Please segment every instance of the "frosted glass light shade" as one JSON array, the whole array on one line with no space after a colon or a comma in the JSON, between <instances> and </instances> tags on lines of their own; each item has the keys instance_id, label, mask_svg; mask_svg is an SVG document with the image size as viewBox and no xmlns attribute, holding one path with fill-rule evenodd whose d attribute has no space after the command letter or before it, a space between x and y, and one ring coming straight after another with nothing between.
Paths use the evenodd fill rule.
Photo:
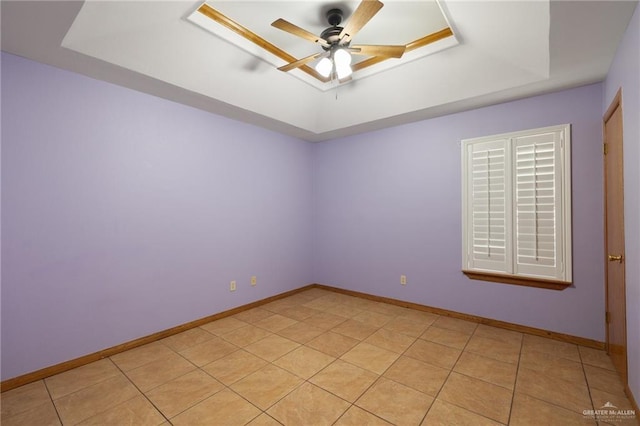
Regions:
<instances>
[{"instance_id":1,"label":"frosted glass light shade","mask_svg":"<svg viewBox=\"0 0 640 426\"><path fill-rule=\"evenodd\" d=\"M318 73L325 78L329 76L331 72L333 67L333 63L330 59L325 57L326 58L323 58L317 63L315 68Z\"/></svg>"},{"instance_id":2,"label":"frosted glass light shade","mask_svg":"<svg viewBox=\"0 0 640 426\"><path fill-rule=\"evenodd\" d=\"M343 49L339 49L335 51L334 55L334 59L337 68L343 67L347 67L351 64L352 58L350 53Z\"/></svg>"},{"instance_id":3,"label":"frosted glass light shade","mask_svg":"<svg viewBox=\"0 0 640 426\"><path fill-rule=\"evenodd\" d=\"M339 66L336 63L336 72L338 79L343 79L351 75L352 74L352 70L350 66L351 65L347 65Z\"/></svg>"}]
</instances>

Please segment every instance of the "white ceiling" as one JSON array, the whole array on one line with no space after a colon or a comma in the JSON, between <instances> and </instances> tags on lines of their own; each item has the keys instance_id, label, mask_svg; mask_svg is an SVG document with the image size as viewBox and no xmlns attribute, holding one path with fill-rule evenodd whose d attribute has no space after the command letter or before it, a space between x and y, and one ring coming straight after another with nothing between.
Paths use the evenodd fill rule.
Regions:
<instances>
[{"instance_id":1,"label":"white ceiling","mask_svg":"<svg viewBox=\"0 0 640 426\"><path fill-rule=\"evenodd\" d=\"M2 50L311 141L320 141L603 80L637 1L486 1L382 0L386 5L353 40L358 44L405 44L448 21L455 36L419 50L403 60L390 60L355 73L353 82L342 85L309 81L299 69L286 74L275 68L284 62L222 30L215 22L205 19L206 30L188 19L201 3L192 1L88 1L84 2L28 1L2 1ZM337 4L353 12L358 2L209 0L208 4L298 58L317 52L315 45L269 26L279 16L316 34L326 27L322 11ZM441 9L441 16L432 18Z\"/></svg>"}]
</instances>

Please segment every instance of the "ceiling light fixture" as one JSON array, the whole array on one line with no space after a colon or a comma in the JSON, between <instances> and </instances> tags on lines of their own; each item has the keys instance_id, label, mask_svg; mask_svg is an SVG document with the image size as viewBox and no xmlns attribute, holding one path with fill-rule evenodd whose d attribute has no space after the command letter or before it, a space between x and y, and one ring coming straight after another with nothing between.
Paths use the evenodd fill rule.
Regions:
<instances>
[{"instance_id":1,"label":"ceiling light fixture","mask_svg":"<svg viewBox=\"0 0 640 426\"><path fill-rule=\"evenodd\" d=\"M340 80L349 77L352 73L351 64L352 60L352 56L346 49L335 46L331 48L328 56L324 57L316 64L315 68L318 73L326 78L335 73L335 76Z\"/></svg>"}]
</instances>

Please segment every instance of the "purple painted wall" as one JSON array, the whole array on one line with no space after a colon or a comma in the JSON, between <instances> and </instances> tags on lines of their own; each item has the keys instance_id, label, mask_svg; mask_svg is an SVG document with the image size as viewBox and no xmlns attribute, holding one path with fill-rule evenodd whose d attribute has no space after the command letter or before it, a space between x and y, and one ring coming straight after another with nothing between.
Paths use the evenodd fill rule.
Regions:
<instances>
[{"instance_id":1,"label":"purple painted wall","mask_svg":"<svg viewBox=\"0 0 640 426\"><path fill-rule=\"evenodd\" d=\"M311 144L154 97L2 53L2 379L7 379L307 284L311 277ZM231 294L228 281L237 280L238 290ZM258 276L258 286L250 287L250 275Z\"/></svg>"},{"instance_id":2,"label":"purple painted wall","mask_svg":"<svg viewBox=\"0 0 640 426\"><path fill-rule=\"evenodd\" d=\"M622 88L623 122L625 226L625 234L627 322L628 366L629 385L635 397L636 401L640 401L640 203L640 7L637 6L617 52L604 84L603 114L607 110L619 88Z\"/></svg>"},{"instance_id":3,"label":"purple painted wall","mask_svg":"<svg viewBox=\"0 0 640 426\"><path fill-rule=\"evenodd\" d=\"M597 84L480 109L314 145L314 281L349 289L604 341L603 312L603 226L601 130L602 84ZM469 280L461 272L461 139L553 125L565 123L572 124L573 222L573 264L574 286L563 291L550 290ZM399 280L401 274L407 275L408 285L400 286Z\"/></svg>"}]
</instances>

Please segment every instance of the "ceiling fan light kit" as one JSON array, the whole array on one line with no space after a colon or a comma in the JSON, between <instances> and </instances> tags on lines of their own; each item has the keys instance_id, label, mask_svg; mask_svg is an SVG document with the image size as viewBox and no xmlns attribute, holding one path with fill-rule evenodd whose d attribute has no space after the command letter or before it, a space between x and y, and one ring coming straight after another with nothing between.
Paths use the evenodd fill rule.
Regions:
<instances>
[{"instance_id":1,"label":"ceiling fan light kit","mask_svg":"<svg viewBox=\"0 0 640 426\"><path fill-rule=\"evenodd\" d=\"M350 77L353 72L351 65L352 61L352 52L371 57L400 58L404 54L405 46L368 45L350 47L351 40L364 26L384 5L378 0L363 0L357 8L345 26L341 27L343 16L342 10L335 8L328 11L326 15L330 27L325 29L318 38L312 33L297 26L281 18L273 22L272 26L289 33L320 45L326 52L309 56L289 63L277 69L286 72L302 66L309 62L319 59L314 69L323 77L331 81L335 79L342 81Z\"/></svg>"}]
</instances>

